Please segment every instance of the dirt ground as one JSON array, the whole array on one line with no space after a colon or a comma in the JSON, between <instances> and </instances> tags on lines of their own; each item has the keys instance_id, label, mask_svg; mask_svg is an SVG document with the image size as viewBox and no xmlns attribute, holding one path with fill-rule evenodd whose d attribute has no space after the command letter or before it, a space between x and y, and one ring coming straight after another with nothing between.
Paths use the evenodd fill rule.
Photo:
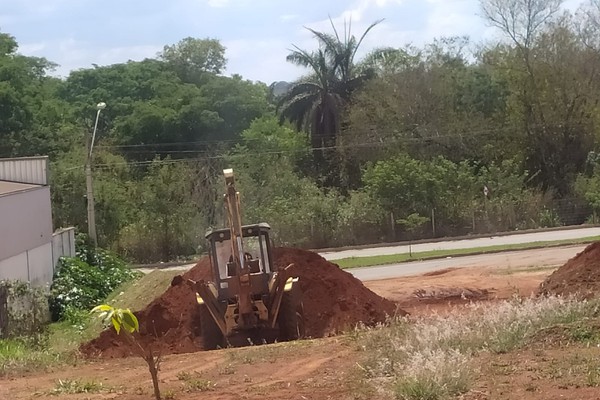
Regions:
<instances>
[{"instance_id":1,"label":"dirt ground","mask_svg":"<svg viewBox=\"0 0 600 400\"><path fill-rule=\"evenodd\" d=\"M362 399L372 398L372 393L362 384L358 364L363 355L352 341L342 336L316 340L308 340L249 348L231 349L166 356L161 367L161 386L164 397L183 400L198 399L287 399L291 400ZM434 312L443 313L453 306L471 301L493 301L509 298L514 295L529 296L548 275L565 260L544 259L544 266L531 260L501 265L486 265L445 270L418 276L367 282L367 286L375 292L399 303L400 307L416 316ZM600 399L600 391L585 384L585 379L590 379L590 371L558 380L554 366L558 359L600 359L600 348L563 349L539 350L529 350L513 354L494 356L492 360L480 355L481 372L473 390L463 397L468 400L527 398L525 399ZM23 376L0 379L0 399L21 399L42 398L58 395L64 399L114 399L139 400L152 398L151 384L145 364L138 358L96 361L43 373L33 373ZM60 381L82 386L87 383L95 389L89 393L69 394L59 393ZM597 378L600 384L600 364Z\"/></svg>"}]
</instances>

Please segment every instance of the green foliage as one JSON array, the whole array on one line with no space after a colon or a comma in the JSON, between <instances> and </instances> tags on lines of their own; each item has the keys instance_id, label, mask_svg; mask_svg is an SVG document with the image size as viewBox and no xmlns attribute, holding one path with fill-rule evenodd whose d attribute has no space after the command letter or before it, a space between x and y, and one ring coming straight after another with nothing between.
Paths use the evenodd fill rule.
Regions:
<instances>
[{"instance_id":1,"label":"green foliage","mask_svg":"<svg viewBox=\"0 0 600 400\"><path fill-rule=\"evenodd\" d=\"M105 325L112 324L118 335L123 328L127 333L139 332L139 323L137 317L128 309L122 309L103 304L95 307L90 311L93 312L99 313L99 317Z\"/></svg>"},{"instance_id":2,"label":"green foliage","mask_svg":"<svg viewBox=\"0 0 600 400\"><path fill-rule=\"evenodd\" d=\"M106 101L108 106L100 115L93 157L93 174L99 244L137 262L167 261L203 252L205 228L223 225L221 170L232 165L239 173L246 222L271 222L279 242L312 247L357 244L406 239L407 232L392 226L414 214L432 219L412 234L420 238L438 236L524 229L596 220L600 209L600 180L594 172L600 85L594 74L599 67L597 29L593 22L600 19L597 8L588 7L580 13L581 30L568 13L560 17L542 6L541 14L520 13L515 29L523 29L528 18L549 14L549 18L536 25L527 42L484 46L472 55L470 41L463 37L440 38L420 47L374 49L360 61L356 55L373 25L360 37L354 37L347 26L342 32L309 31L320 45L314 53L295 48L287 60L308 69L309 74L291 85L279 103L280 119L291 121L295 126L279 125L264 83L220 75L226 66L225 48L218 39L187 38L166 47L156 58L73 71L65 80L45 76L54 66L44 59L19 55L16 39L0 33L0 156L47 154L52 158L50 172L54 226L87 227L85 177L85 136L93 130L97 102ZM569 207L556 207L552 201L565 199L578 196ZM483 197L483 186L489 187L489 196Z\"/></svg>"},{"instance_id":3,"label":"green foliage","mask_svg":"<svg viewBox=\"0 0 600 400\"><path fill-rule=\"evenodd\" d=\"M225 67L226 62L225 55L225 48L217 39L199 39L188 37L183 39L174 45L170 45L165 46L161 54L161 58L166 61L184 82L197 83L205 73L209 73L220 74Z\"/></svg>"},{"instance_id":4,"label":"green foliage","mask_svg":"<svg viewBox=\"0 0 600 400\"><path fill-rule=\"evenodd\" d=\"M314 174L323 178L326 186L339 183L339 169L335 154L330 148L336 145L336 136L340 133L342 126L342 112L351 100L351 94L373 76L373 72L368 68L359 68L355 63L355 56L365 37L381 20L371 24L358 39L351 33L351 25L344 25L343 36L339 35L332 21L330 21L333 29L333 34L321 32L308 28L318 43L319 49L311 52L295 47L287 57L287 61L308 69L309 74L295 82L289 90L279 99L278 106L281 122L287 120L294 124L299 131L304 130L310 134L311 146L314 150Z\"/></svg>"},{"instance_id":5,"label":"green foliage","mask_svg":"<svg viewBox=\"0 0 600 400\"><path fill-rule=\"evenodd\" d=\"M139 342L134 333L139 331L139 323L137 317L128 309L115 308L109 305L104 304L94 307L90 313L98 313L100 318L106 326L110 324L119 335L121 331L125 332L125 338L134 346L138 353L144 360L147 363L152 380L154 389L154 395L156 400L161 400L161 395L159 385L158 374L162 360L162 356L160 351L156 353L152 350L152 346L147 343Z\"/></svg>"},{"instance_id":6,"label":"green foliage","mask_svg":"<svg viewBox=\"0 0 600 400\"><path fill-rule=\"evenodd\" d=\"M483 167L471 166L467 162L455 163L441 157L437 157L430 161L422 161L404 154L371 164L365 170L363 176L367 193L379 202L384 209L393 214L397 222L404 221L411 214L429 217L434 209L436 225L447 229L453 227L458 230L470 225L475 215L481 215L487 225L484 230L510 230L518 227L517 222L533 220L537 226L546 221L545 216L539 214L539 209L543 204L543 199L536 199L537 192L526 188L524 183L526 174L520 170L519 163L513 160L506 160ZM485 186L489 191L487 198L483 192ZM536 207L527 207L531 204Z\"/></svg>"},{"instance_id":7,"label":"green foliage","mask_svg":"<svg viewBox=\"0 0 600 400\"><path fill-rule=\"evenodd\" d=\"M102 301L120 284L136 277L137 273L129 269L123 261L113 254L105 250L83 245L78 247L77 257L61 259L50 290L50 310L55 321L65 317L65 313L68 318L72 317L74 310L88 310Z\"/></svg>"},{"instance_id":8,"label":"green foliage","mask_svg":"<svg viewBox=\"0 0 600 400\"><path fill-rule=\"evenodd\" d=\"M142 207L134 211L134 218L119 231L120 251L128 257L141 261L171 260L178 256L194 254L204 232L203 222L203 214L193 202L195 183L194 171L183 164L170 163L156 159L149 167L148 172L145 177L130 190L141 203Z\"/></svg>"}]
</instances>

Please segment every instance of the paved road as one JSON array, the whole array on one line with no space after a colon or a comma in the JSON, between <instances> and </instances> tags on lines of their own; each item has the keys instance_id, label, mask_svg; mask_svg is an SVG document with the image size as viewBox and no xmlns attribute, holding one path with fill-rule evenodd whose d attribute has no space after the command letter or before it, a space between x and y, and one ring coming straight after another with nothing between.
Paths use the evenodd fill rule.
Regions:
<instances>
[{"instance_id":1,"label":"paved road","mask_svg":"<svg viewBox=\"0 0 600 400\"><path fill-rule=\"evenodd\" d=\"M595 236L600 236L600 227L587 228L531 233L518 234L471 239L443 241L432 243L424 243L412 245L412 251L416 252L472 248L502 245L526 243L583 238ZM398 246L392 246L330 252L326 252L318 253L328 260L336 260L346 258L409 253L407 244Z\"/></svg>"},{"instance_id":2,"label":"paved road","mask_svg":"<svg viewBox=\"0 0 600 400\"><path fill-rule=\"evenodd\" d=\"M424 273L441 269L468 266L494 265L493 263L506 266L511 263L515 265L527 260L528 264L523 266L536 265L561 265L577 253L583 250L586 246L569 246L557 248L507 252L492 254L449 258L353 269L348 270L361 280L371 280L384 279ZM440 242L415 244L411 247L413 252L473 248L501 245L572 239L600 236L600 227L518 234L471 239L442 241ZM332 261L344 258L408 253L408 245L401 245L331 252L324 252L318 253L325 258ZM194 264L168 268L170 270L186 271L191 268ZM555 254L559 254L552 263L548 264L548 257ZM154 270L149 268L139 270L146 273Z\"/></svg>"},{"instance_id":3,"label":"paved road","mask_svg":"<svg viewBox=\"0 0 600 400\"><path fill-rule=\"evenodd\" d=\"M560 266L585 248L585 244L565 247L525 250L479 255L420 261L362 268L355 268L346 270L362 281L368 281L394 278L425 273L448 268L473 267L519 268L537 266Z\"/></svg>"}]
</instances>

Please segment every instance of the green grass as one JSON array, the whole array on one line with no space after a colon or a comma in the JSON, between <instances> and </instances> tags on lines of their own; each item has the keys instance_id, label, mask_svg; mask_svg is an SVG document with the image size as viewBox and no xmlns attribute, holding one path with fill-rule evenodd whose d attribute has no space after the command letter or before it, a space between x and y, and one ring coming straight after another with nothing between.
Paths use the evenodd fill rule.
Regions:
<instances>
[{"instance_id":1,"label":"green grass","mask_svg":"<svg viewBox=\"0 0 600 400\"><path fill-rule=\"evenodd\" d=\"M106 303L118 308L128 308L135 312L143 309L155 299L159 295L165 292L169 287L173 277L182 273L182 271L156 270L142 276L136 280L127 282L118 287L114 292L109 295L105 302ZM84 334L90 338L96 337L103 329L101 322L98 318L92 318L88 325L86 326Z\"/></svg>"},{"instance_id":2,"label":"green grass","mask_svg":"<svg viewBox=\"0 0 600 400\"><path fill-rule=\"evenodd\" d=\"M76 359L73 352L66 351L62 352L51 348L47 343L41 344L33 343L31 338L19 338L17 339L6 339L0 340L0 376L12 375L30 371L45 370L53 366L69 363L74 363Z\"/></svg>"},{"instance_id":3,"label":"green grass","mask_svg":"<svg viewBox=\"0 0 600 400\"><path fill-rule=\"evenodd\" d=\"M65 321L50 324L43 333L23 338L0 340L0 376L10 375L33 371L46 370L62 365L80 362L78 351L80 344L97 337L103 328L100 320L85 311L78 311L67 314ZM125 283L115 290L109 297L106 302L115 306L129 308L136 310L142 309L146 306L159 294L164 292L169 286L172 278L180 272L174 271L154 271L137 280ZM66 388L59 388L58 392L62 393ZM70 385L75 383L68 381L64 382Z\"/></svg>"},{"instance_id":4,"label":"green grass","mask_svg":"<svg viewBox=\"0 0 600 400\"><path fill-rule=\"evenodd\" d=\"M129 308L134 311L143 309L159 295L165 291L170 287L170 283L173 277L183 273L182 271L156 270L144 275L139 279L125 283L118 288L107 298L106 303L113 305L114 307L125 308Z\"/></svg>"},{"instance_id":5,"label":"green grass","mask_svg":"<svg viewBox=\"0 0 600 400\"><path fill-rule=\"evenodd\" d=\"M445 250L437 250L413 253L412 256L406 253L376 256L356 257L345 258L332 261L344 269L373 266L380 265L391 264L455 256L473 255L500 252L514 250L523 250L536 248L557 247L571 245L583 244L600 241L600 236L594 236L585 238L551 241L543 241L518 244L500 245L472 248Z\"/></svg>"}]
</instances>

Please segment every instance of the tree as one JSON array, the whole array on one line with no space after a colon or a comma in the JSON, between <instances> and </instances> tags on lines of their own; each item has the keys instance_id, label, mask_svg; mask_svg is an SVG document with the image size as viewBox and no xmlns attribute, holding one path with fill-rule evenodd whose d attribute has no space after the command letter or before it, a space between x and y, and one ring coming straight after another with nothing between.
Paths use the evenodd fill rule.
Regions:
<instances>
[{"instance_id":1,"label":"tree","mask_svg":"<svg viewBox=\"0 0 600 400\"><path fill-rule=\"evenodd\" d=\"M569 13L557 18L563 0L481 0L480 4L485 17L491 25L497 27L507 36L514 47L498 47L498 53L504 54L500 57L510 76L511 98L509 102L514 109L508 121L516 132L522 132L522 143L524 150L525 166L533 175L530 183L554 190L562 197L571 191L570 179L583 168L590 141L590 125L589 110L586 104L591 99L583 93L594 85L597 61L586 55L582 41L576 37ZM593 28L593 18L587 18L583 25L585 30Z\"/></svg>"},{"instance_id":2,"label":"tree","mask_svg":"<svg viewBox=\"0 0 600 400\"><path fill-rule=\"evenodd\" d=\"M318 150L315 154L317 172L326 174L336 164L330 160L326 163L326 154L335 154L327 150L336 144L336 137L341 129L342 113L350 98L351 94L372 76L371 69L359 69L355 62L356 54L368 32L382 21L377 21L370 25L358 39L351 34L350 25L344 30L342 39L331 20L334 35L308 29L318 41L319 49L311 52L295 47L287 57L287 61L310 69L310 74L296 82L280 100L278 107L282 121L286 119L295 124L298 130L306 130L310 135L312 148ZM329 180L330 184L334 178L330 176Z\"/></svg>"},{"instance_id":3,"label":"tree","mask_svg":"<svg viewBox=\"0 0 600 400\"><path fill-rule=\"evenodd\" d=\"M207 38L201 39L187 37L173 45L166 45L158 56L163 60L173 69L184 82L197 84L201 82L201 78L206 74L220 74L225 68L226 63L225 52L225 47L216 39Z\"/></svg>"},{"instance_id":4,"label":"tree","mask_svg":"<svg viewBox=\"0 0 600 400\"><path fill-rule=\"evenodd\" d=\"M536 37L544 27L553 17L559 10L564 0L480 0L481 9L484 16L492 26L497 27L507 35L515 45L517 45L523 52L523 57L529 57L528 52L534 43Z\"/></svg>"},{"instance_id":5,"label":"tree","mask_svg":"<svg viewBox=\"0 0 600 400\"><path fill-rule=\"evenodd\" d=\"M137 318L133 312L129 309L125 309L115 308L109 305L104 304L95 307L90 311L93 313L99 313L99 317L105 325L112 325L118 335L122 332L127 340L131 343L140 357L142 357L147 364L150 372L153 384L154 394L156 400L161 400L161 394L159 385L158 374L163 355L159 352L155 354L150 345L138 340L135 334L139 332L139 323Z\"/></svg>"},{"instance_id":6,"label":"tree","mask_svg":"<svg viewBox=\"0 0 600 400\"><path fill-rule=\"evenodd\" d=\"M14 37L4 33L0 33L0 156L16 156L40 154L39 149L35 146L40 143L39 137L36 137L37 131L36 119L47 110L41 111L52 96L52 91L45 85L49 79L44 74L55 66L44 58L28 57L17 54L18 45ZM52 143L44 143L47 148L51 148L56 144L53 140Z\"/></svg>"},{"instance_id":7,"label":"tree","mask_svg":"<svg viewBox=\"0 0 600 400\"><path fill-rule=\"evenodd\" d=\"M424 217L416 213L412 213L405 218L396 221L396 223L404 227L409 234L409 257L413 258L412 257L412 242L415 231L427 222L429 221L429 217Z\"/></svg>"}]
</instances>

